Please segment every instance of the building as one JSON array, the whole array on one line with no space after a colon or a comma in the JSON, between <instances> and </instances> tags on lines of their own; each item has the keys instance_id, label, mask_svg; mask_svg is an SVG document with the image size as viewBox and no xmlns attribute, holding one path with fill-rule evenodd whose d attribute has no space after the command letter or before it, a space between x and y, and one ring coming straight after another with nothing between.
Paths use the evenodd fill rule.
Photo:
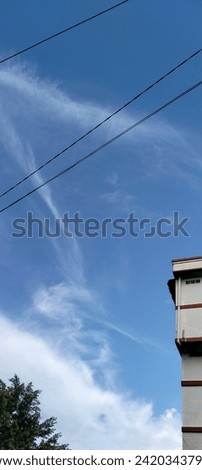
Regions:
<instances>
[{"instance_id":1,"label":"building","mask_svg":"<svg viewBox=\"0 0 202 470\"><path fill-rule=\"evenodd\" d=\"M182 426L183 448L185 450L192 449L190 450L202 449L202 257L196 257L192 258L176 259L172 261L174 279L168 280L168 286L175 305L176 313L176 329L175 340L177 347L182 359L182 379L181 383L182 387Z\"/></svg>"}]
</instances>

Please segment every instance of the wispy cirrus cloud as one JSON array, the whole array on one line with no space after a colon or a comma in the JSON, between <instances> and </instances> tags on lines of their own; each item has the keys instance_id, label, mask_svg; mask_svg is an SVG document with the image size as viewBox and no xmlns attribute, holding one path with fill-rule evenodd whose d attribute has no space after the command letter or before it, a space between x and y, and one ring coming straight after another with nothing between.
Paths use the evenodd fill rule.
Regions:
<instances>
[{"instance_id":1,"label":"wispy cirrus cloud","mask_svg":"<svg viewBox=\"0 0 202 470\"><path fill-rule=\"evenodd\" d=\"M166 348L150 337L146 337L140 334L134 334L123 327L113 323L108 319L109 315L102 305L100 296L93 290L83 286L77 285L61 283L48 288L43 287L36 292L33 297L33 304L32 308L33 312L41 315L48 319L59 321L63 328L69 328L74 336L81 343L86 344L87 348L91 349L91 344L100 343L99 348L103 349L103 343L106 347L106 333L115 332L131 341L139 345L148 347L149 346L158 350L165 352ZM86 333L85 324L86 319L91 322L91 327L88 328L88 333ZM75 348L78 349L78 343Z\"/></svg>"},{"instance_id":2,"label":"wispy cirrus cloud","mask_svg":"<svg viewBox=\"0 0 202 470\"><path fill-rule=\"evenodd\" d=\"M116 186L118 184L119 180L118 174L116 173L114 173L106 177L105 181L110 185L112 186Z\"/></svg>"},{"instance_id":3,"label":"wispy cirrus cloud","mask_svg":"<svg viewBox=\"0 0 202 470\"><path fill-rule=\"evenodd\" d=\"M35 150L40 143L43 153L43 142L40 138L40 134L47 139L46 129L52 130L52 136L55 137L60 126L59 136L61 141L67 140L72 137L72 132L76 130L84 131L92 127L110 114L114 110L103 108L100 104L96 104L85 101L81 102L73 99L56 84L50 81L39 78L36 73L22 65L1 68L0 77L0 91L5 95L1 103L1 117L5 125L1 138L8 144L8 134L12 135L10 144L13 138L16 146L16 152L20 161L22 149L19 136L22 131L21 121L23 125L23 137L26 142L25 127L35 141L34 146ZM130 145L132 141L138 147L139 145L152 148L155 170L168 171L166 164L167 155L170 154L169 163L171 168L179 163L193 170L201 167L200 157L197 146L184 129L173 126L159 115L138 127L124 137L124 142L121 138L119 143L126 142ZM130 106L128 110L116 115L97 132L93 133L93 143L112 137L134 123L140 116L139 111L132 112ZM112 185L117 183L118 174L114 174L109 181ZM149 161L143 157L138 164L149 165ZM37 135L33 135L34 126L37 130ZM155 165L156 159L159 160L159 165ZM10 126L15 122L15 127ZM170 159L172 154L175 159Z\"/></svg>"}]
</instances>

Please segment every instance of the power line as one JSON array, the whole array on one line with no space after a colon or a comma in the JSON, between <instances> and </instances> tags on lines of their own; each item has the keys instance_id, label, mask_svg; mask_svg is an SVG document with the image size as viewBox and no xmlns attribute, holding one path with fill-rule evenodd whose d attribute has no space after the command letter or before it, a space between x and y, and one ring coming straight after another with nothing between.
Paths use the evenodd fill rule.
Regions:
<instances>
[{"instance_id":1,"label":"power line","mask_svg":"<svg viewBox=\"0 0 202 470\"><path fill-rule=\"evenodd\" d=\"M81 158L71 165L50 178L45 182L25 194L0 210L0 214L16 204L29 196L46 185L59 177L63 175L77 166L112 143L124 135L140 125L161 111L180 99L191 92L202 84L202 81L200 81L195 84L178 95L154 111L150 113L140 120L135 123L100 146L93 151Z\"/></svg>"},{"instance_id":2,"label":"power line","mask_svg":"<svg viewBox=\"0 0 202 470\"><path fill-rule=\"evenodd\" d=\"M128 2L130 0L124 0L117 4L116 4L109 8L102 11L75 24L70 26L39 41L23 49L16 52L11 55L4 58L0 60L0 64L1 64L9 60L26 52L44 43L61 35L69 31L86 23L104 14L113 10L114 9L119 7L124 4Z\"/></svg>"},{"instance_id":3,"label":"power line","mask_svg":"<svg viewBox=\"0 0 202 470\"><path fill-rule=\"evenodd\" d=\"M154 87L163 80L185 64L192 59L202 51L202 49L199 49L192 54L167 72L158 79L135 96L124 104L124 105L120 107L115 111L84 134L79 138L48 160L26 176L5 191L0 194L0 198L4 196L13 190L39 171L59 157L85 138L121 111Z\"/></svg>"}]
</instances>

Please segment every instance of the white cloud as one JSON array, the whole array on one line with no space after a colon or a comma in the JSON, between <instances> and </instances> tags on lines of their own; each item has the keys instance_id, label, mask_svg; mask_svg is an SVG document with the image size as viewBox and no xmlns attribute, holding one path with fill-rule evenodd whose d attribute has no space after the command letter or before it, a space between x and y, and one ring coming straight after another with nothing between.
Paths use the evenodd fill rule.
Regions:
<instances>
[{"instance_id":1,"label":"white cloud","mask_svg":"<svg viewBox=\"0 0 202 470\"><path fill-rule=\"evenodd\" d=\"M91 303L94 300L91 292L85 288L80 286L72 285L67 286L62 283L58 285L50 287L49 289L42 289L37 292L34 297L34 307L36 307L39 312L48 316L60 317L67 314L65 313L72 310L74 304L78 305L79 302Z\"/></svg>"},{"instance_id":2,"label":"white cloud","mask_svg":"<svg viewBox=\"0 0 202 470\"><path fill-rule=\"evenodd\" d=\"M41 79L28 67L18 65L2 68L0 74L0 90L4 91L5 100L2 100L1 107L4 114L3 120L7 127L13 120L17 124L16 119L19 118L22 120L27 118L37 126L39 117L43 127L45 118L46 125L56 124L61 125L68 138L68 133L72 128L81 129L91 128L106 117L111 114L112 110L87 101L80 102L72 98L57 85L49 80ZM187 133L181 129L176 128L167 122L160 115L138 127L133 131L128 133L125 138L130 142L153 145L154 150L158 150L162 157L162 153L165 148L165 145L177 150L178 156L181 162L184 161L192 167L196 165L201 167L200 157L187 137ZM101 137L103 143L103 136L111 138L128 127L140 118L139 111L131 112L131 107L128 107L127 111L117 114L102 127L102 133ZM108 182L112 184L117 184L118 175L116 173L108 177ZM178 153L179 149L183 149L185 154ZM99 134L95 133L97 143Z\"/></svg>"},{"instance_id":3,"label":"white cloud","mask_svg":"<svg viewBox=\"0 0 202 470\"><path fill-rule=\"evenodd\" d=\"M42 390L41 401L44 417L55 415L58 419L58 429L63 433L63 441L69 442L72 449L175 449L180 448L180 421L177 412L173 409L167 410L160 416L155 415L151 404L138 399L134 401L128 396L108 388L104 388L97 384L90 367L77 357L63 357L49 347L42 338L43 330L40 336L36 336L19 328L1 315L0 320L1 362L1 378L6 382L14 373L18 374L23 381L27 382L32 381L35 387Z\"/></svg>"},{"instance_id":4,"label":"white cloud","mask_svg":"<svg viewBox=\"0 0 202 470\"><path fill-rule=\"evenodd\" d=\"M70 143L84 132L88 130L110 114L113 110L105 108L98 104L85 101L81 102L72 98L56 84L49 80L41 79L25 65L23 66L14 66L2 67L0 74L0 91L2 98L0 109L1 126L0 135L0 140L12 162L17 163L23 176ZM119 141L119 147L128 145L129 151L133 145L133 157L140 172L142 180L165 178L169 175L185 180L193 187L200 189L201 158L197 149L198 145L192 141L192 137L180 129L171 125L159 115L135 129ZM135 114L130 106L127 110L115 116L89 138L82 142L82 146L76 147L76 157L85 154L85 148L94 148L128 127L139 119L138 107L135 107ZM128 211L134 210L134 198L118 186L119 176L116 171L106 179L106 183L112 185L112 191L104 190L100 197L103 202ZM59 194L55 194L53 185L48 185L41 189L38 194L49 209L53 217L59 218ZM82 257L77 241L73 239L68 258L72 257L76 264L74 276L77 276L76 269L80 278L86 278L81 261ZM58 243L52 240L60 268L64 275L68 275L65 261ZM28 183L34 186L42 184L47 177L37 173ZM61 164L64 169L64 158L58 158L56 167L51 165L45 169L45 175L50 171L56 173ZM72 151L64 155L72 162ZM7 171L3 167L2 172ZM138 153L141 148L141 154ZM71 265L75 265L74 261Z\"/></svg>"},{"instance_id":5,"label":"white cloud","mask_svg":"<svg viewBox=\"0 0 202 470\"><path fill-rule=\"evenodd\" d=\"M105 181L109 184L113 186L116 186L118 184L119 180L119 178L117 174L115 173L113 174L112 174L107 177L106 177Z\"/></svg>"},{"instance_id":6,"label":"white cloud","mask_svg":"<svg viewBox=\"0 0 202 470\"><path fill-rule=\"evenodd\" d=\"M118 190L114 190L116 191L111 191L104 194L102 194L100 195L100 199L104 200L109 203L116 203L120 201L121 199L121 192Z\"/></svg>"},{"instance_id":7,"label":"white cloud","mask_svg":"<svg viewBox=\"0 0 202 470\"><path fill-rule=\"evenodd\" d=\"M103 193L100 194L99 197L100 200L106 202L108 206L109 204L114 206L114 208L117 208L123 212L127 212L134 211L134 208L137 208L137 204L135 195L127 193L125 190L116 189L118 190L113 190Z\"/></svg>"},{"instance_id":8,"label":"white cloud","mask_svg":"<svg viewBox=\"0 0 202 470\"><path fill-rule=\"evenodd\" d=\"M91 344L96 344L96 353L100 358L94 362L102 363L106 353L109 349L105 341L105 334L99 330L99 334L94 331L84 331L84 323L86 319L107 331L113 331L121 335L138 344L151 346L152 348L156 348L165 352L166 348L161 345L150 338L145 337L133 334L125 329L107 320L108 316L103 307L99 295L83 285L69 285L61 283L48 288L42 287L35 292L33 296L33 305L31 309L34 315L37 313L47 318L59 321L63 328L67 330L69 335L73 335L75 340L74 347L78 350L78 341L81 347L81 343L86 344L87 349L91 349Z\"/></svg>"}]
</instances>

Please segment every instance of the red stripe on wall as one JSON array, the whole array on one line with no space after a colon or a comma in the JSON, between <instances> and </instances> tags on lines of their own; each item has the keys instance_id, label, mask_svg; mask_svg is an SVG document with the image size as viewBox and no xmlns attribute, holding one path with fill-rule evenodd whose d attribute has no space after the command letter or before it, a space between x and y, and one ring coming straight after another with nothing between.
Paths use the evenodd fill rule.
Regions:
<instances>
[{"instance_id":1,"label":"red stripe on wall","mask_svg":"<svg viewBox=\"0 0 202 470\"><path fill-rule=\"evenodd\" d=\"M180 310L185 309L191 309L198 308L202 308L202 303L197 303L199 304L194 304L180 305Z\"/></svg>"},{"instance_id":2,"label":"red stripe on wall","mask_svg":"<svg viewBox=\"0 0 202 470\"><path fill-rule=\"evenodd\" d=\"M202 427L193 427L187 426L189 427L183 427L181 428L183 433L202 433Z\"/></svg>"},{"instance_id":3,"label":"red stripe on wall","mask_svg":"<svg viewBox=\"0 0 202 470\"><path fill-rule=\"evenodd\" d=\"M202 386L202 380L183 380L185 381L181 381L181 386L185 387L196 386Z\"/></svg>"}]
</instances>

